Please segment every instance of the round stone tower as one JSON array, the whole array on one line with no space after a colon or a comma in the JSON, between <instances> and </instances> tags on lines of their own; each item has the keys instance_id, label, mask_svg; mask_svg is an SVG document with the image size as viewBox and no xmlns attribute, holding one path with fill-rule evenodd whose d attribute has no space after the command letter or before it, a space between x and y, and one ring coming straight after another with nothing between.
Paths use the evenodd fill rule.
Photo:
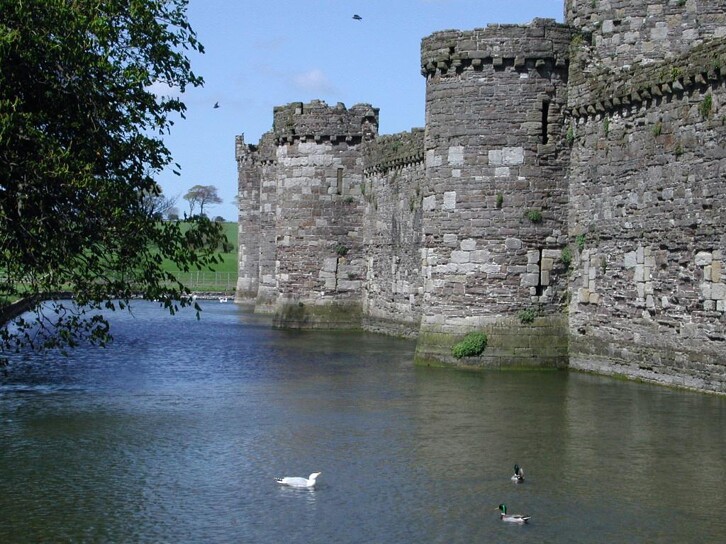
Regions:
<instances>
[{"instance_id":1,"label":"round stone tower","mask_svg":"<svg viewBox=\"0 0 726 544\"><path fill-rule=\"evenodd\" d=\"M529 25L498 25L471 31L442 31L423 39L421 56L422 72L426 79L426 184L423 197L423 247L424 303L417 359L457 363L451 356L451 347L465 331L484 330L489 338L489 346L478 363L563 366L566 362L567 324L561 310L566 291L562 250L566 243L567 196L565 169L569 155L563 123L571 29L552 20L535 20Z\"/></svg>"},{"instance_id":2,"label":"round stone tower","mask_svg":"<svg viewBox=\"0 0 726 544\"><path fill-rule=\"evenodd\" d=\"M359 328L361 324L361 289L365 274L361 229L364 204L362 197L363 161L361 149L363 143L376 137L378 128L378 110L367 104L358 104L348 109L341 103L331 107L320 100L307 103L294 103L275 108L273 134L276 150L274 180L274 228L275 268L271 275L275 282L274 289L266 291L276 318L275 322L278 326L309 328Z\"/></svg>"},{"instance_id":3,"label":"round stone tower","mask_svg":"<svg viewBox=\"0 0 726 544\"><path fill-rule=\"evenodd\" d=\"M565 13L566 23L582 31L582 38L593 46L595 57L593 61L611 69L620 69L636 63L646 63L676 57L709 39L726 36L726 6L723 0L565 0Z\"/></svg>"}]
</instances>

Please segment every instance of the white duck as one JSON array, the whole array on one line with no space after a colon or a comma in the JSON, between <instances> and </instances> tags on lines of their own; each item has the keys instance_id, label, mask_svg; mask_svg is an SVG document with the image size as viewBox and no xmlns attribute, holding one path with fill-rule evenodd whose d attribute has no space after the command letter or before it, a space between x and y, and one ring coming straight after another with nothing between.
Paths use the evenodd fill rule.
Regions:
<instances>
[{"instance_id":1,"label":"white duck","mask_svg":"<svg viewBox=\"0 0 726 544\"><path fill-rule=\"evenodd\" d=\"M309 478L297 477L292 477L274 478L278 483L294 487L311 488L315 486L316 480L321 473L322 472L316 472L311 474L310 474Z\"/></svg>"},{"instance_id":2,"label":"white duck","mask_svg":"<svg viewBox=\"0 0 726 544\"><path fill-rule=\"evenodd\" d=\"M514 473L512 477L511 476L511 480L517 482L515 483L520 483L524 482L524 472L522 468L517 464L515 464L514 467Z\"/></svg>"},{"instance_id":3,"label":"white duck","mask_svg":"<svg viewBox=\"0 0 726 544\"><path fill-rule=\"evenodd\" d=\"M518 523L520 524L527 523L531 516L527 516L519 514L507 514L507 508L505 504L500 504L497 509L500 510L500 519L505 522Z\"/></svg>"}]
</instances>

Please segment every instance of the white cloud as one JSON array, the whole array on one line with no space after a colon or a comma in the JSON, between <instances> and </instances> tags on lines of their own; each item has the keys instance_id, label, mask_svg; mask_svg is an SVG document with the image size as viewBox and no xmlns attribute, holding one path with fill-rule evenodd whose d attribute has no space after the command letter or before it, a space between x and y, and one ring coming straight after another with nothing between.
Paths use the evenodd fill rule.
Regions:
<instances>
[{"instance_id":1,"label":"white cloud","mask_svg":"<svg viewBox=\"0 0 726 544\"><path fill-rule=\"evenodd\" d=\"M151 92L158 97L166 97L179 98L182 94L179 88L170 86L164 82L156 81L150 86L145 89Z\"/></svg>"},{"instance_id":2,"label":"white cloud","mask_svg":"<svg viewBox=\"0 0 726 544\"><path fill-rule=\"evenodd\" d=\"M294 75L292 81L297 88L304 91L319 93L332 93L336 90L323 71L317 68Z\"/></svg>"}]
</instances>

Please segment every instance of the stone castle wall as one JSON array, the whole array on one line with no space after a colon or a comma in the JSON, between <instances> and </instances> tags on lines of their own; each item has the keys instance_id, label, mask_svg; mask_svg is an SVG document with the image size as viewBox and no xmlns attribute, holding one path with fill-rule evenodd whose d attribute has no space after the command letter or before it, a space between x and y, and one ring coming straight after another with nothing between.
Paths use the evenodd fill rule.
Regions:
<instances>
[{"instance_id":1,"label":"stone castle wall","mask_svg":"<svg viewBox=\"0 0 726 544\"><path fill-rule=\"evenodd\" d=\"M568 153L562 152L564 139L562 109L566 103L566 62L572 30L551 20L535 20L530 26L498 25L468 32L448 31L433 34L422 41L422 71L426 77L426 178L423 195L423 227L425 296L417 358L454 361L449 348L467 331L484 329L490 338L487 356L506 364L565 364L567 329L562 313L566 284L558 261L566 239L567 193L564 176ZM525 309L540 314L538 330L522 324L517 314ZM536 350L528 339L532 334L553 350Z\"/></svg>"},{"instance_id":2,"label":"stone castle wall","mask_svg":"<svg viewBox=\"0 0 726 544\"><path fill-rule=\"evenodd\" d=\"M423 285L421 273L422 223L422 189L425 179L423 144L424 129L415 129L411 132L380 137L365 148L365 174L363 195L366 205L364 220L366 271L363 294L363 327L371 331L410 337L418 336L423 298Z\"/></svg>"},{"instance_id":3,"label":"stone castle wall","mask_svg":"<svg viewBox=\"0 0 726 544\"><path fill-rule=\"evenodd\" d=\"M451 356L451 345L469 331L484 330L490 343L482 356L465 359L468 366L561 366L725 393L726 389L726 218L720 212L726 204L726 109L726 6L716 0L566 0L566 25L539 19L528 25L493 25L480 30L437 32L422 41L421 70L426 80L426 128L388 136L377 136L378 111L368 105L291 104L274 109L274 127L256 147L236 142L240 185L240 276L236 299L255 303L256 310L275 313L275 324L287 327L352 327L418 338L417 362L461 364Z\"/></svg>"},{"instance_id":4,"label":"stone castle wall","mask_svg":"<svg viewBox=\"0 0 726 544\"><path fill-rule=\"evenodd\" d=\"M726 11L722 0L565 0L565 21L592 42L594 52L590 60L593 66L619 71L636 64L646 64L676 57L709 40L726 36Z\"/></svg>"},{"instance_id":5,"label":"stone castle wall","mask_svg":"<svg viewBox=\"0 0 726 544\"><path fill-rule=\"evenodd\" d=\"M726 40L718 38L694 48L690 53L665 61L632 68L625 77L607 79L592 87L588 103L571 103L572 158L569 173L570 201L569 233L580 256L572 280L570 367L610 374L619 374L666 384L726 392L726 274L722 273L726 257L726 220L722 212L726 205Z\"/></svg>"}]
</instances>

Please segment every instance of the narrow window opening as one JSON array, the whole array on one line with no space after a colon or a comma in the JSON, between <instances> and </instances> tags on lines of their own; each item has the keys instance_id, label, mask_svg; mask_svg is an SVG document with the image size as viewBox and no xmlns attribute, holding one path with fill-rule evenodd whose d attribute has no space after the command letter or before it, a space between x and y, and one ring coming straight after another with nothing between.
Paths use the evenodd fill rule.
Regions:
<instances>
[{"instance_id":1,"label":"narrow window opening","mask_svg":"<svg viewBox=\"0 0 726 544\"><path fill-rule=\"evenodd\" d=\"M342 195L343 191L343 170L345 170L341 167L337 169L337 193L338 195Z\"/></svg>"},{"instance_id":2,"label":"narrow window opening","mask_svg":"<svg viewBox=\"0 0 726 544\"><path fill-rule=\"evenodd\" d=\"M544 293L544 287L542 279L543 272L542 265L542 256L543 252L540 248L539 253L539 259L538 264L539 270L538 279L538 283L536 287L536 296L541 297Z\"/></svg>"},{"instance_id":3,"label":"narrow window opening","mask_svg":"<svg viewBox=\"0 0 726 544\"><path fill-rule=\"evenodd\" d=\"M547 145L548 141L548 120L549 106L549 102L546 100L542 102L542 143Z\"/></svg>"}]
</instances>

